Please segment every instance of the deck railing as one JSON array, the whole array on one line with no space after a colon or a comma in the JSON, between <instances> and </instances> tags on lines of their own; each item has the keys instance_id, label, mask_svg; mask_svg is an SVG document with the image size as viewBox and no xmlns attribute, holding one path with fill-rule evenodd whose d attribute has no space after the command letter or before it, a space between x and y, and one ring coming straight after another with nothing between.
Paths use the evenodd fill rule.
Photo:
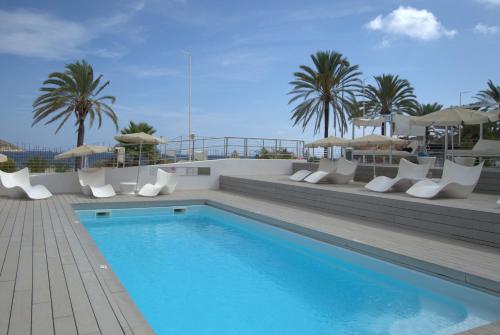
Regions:
<instances>
[{"instance_id":1,"label":"deck railing","mask_svg":"<svg viewBox=\"0 0 500 335\"><path fill-rule=\"evenodd\" d=\"M140 157L141 165L163 164L182 161L197 160L206 160L226 158L279 159L304 158L304 142L300 140L265 138L235 137L194 137L190 139L186 137L178 137L168 140L166 144L154 146L144 144ZM53 148L42 146L26 144L17 144L8 148L0 148L0 152L10 158L8 162L0 163L0 170L7 172L13 172L28 167L31 173L42 173L65 172L74 170L76 159L56 160L55 156L70 149L72 147L63 147ZM85 157L84 162L86 167L117 167L137 166L139 162L139 145L112 144L110 152ZM125 154L121 155L114 149L118 147L125 147Z\"/></svg>"}]
</instances>

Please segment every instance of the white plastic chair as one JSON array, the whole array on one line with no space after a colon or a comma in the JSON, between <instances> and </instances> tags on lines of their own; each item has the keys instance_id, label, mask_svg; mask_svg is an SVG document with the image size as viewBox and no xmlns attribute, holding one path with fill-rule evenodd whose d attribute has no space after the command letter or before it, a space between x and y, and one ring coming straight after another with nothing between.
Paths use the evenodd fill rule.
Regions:
<instances>
[{"instance_id":1,"label":"white plastic chair","mask_svg":"<svg viewBox=\"0 0 500 335\"><path fill-rule=\"evenodd\" d=\"M335 169L335 164L333 161L326 158L322 158L319 163L318 169L314 172L307 170L300 170L296 172L292 175L288 177L290 180L295 181L305 181L305 178L311 175L321 171L329 173L330 172ZM317 174L313 177L311 178L317 179L315 178L320 178L323 174L319 173L321 174Z\"/></svg>"},{"instance_id":2,"label":"white plastic chair","mask_svg":"<svg viewBox=\"0 0 500 335\"><path fill-rule=\"evenodd\" d=\"M29 168L25 168L19 171L11 173L0 171L0 185L5 189L8 196L12 198L18 198L26 196L31 199L35 200L48 198L52 196L51 192L43 185L38 185L32 186L30 182Z\"/></svg>"},{"instance_id":3,"label":"white plastic chair","mask_svg":"<svg viewBox=\"0 0 500 335\"><path fill-rule=\"evenodd\" d=\"M399 165L398 172L395 178L391 178L384 176L380 176L375 178L365 185L366 189L376 192L387 192L392 190L403 192L407 190L416 182L426 178L430 167L430 163L421 165L412 163L405 159L401 159Z\"/></svg>"},{"instance_id":4,"label":"white plastic chair","mask_svg":"<svg viewBox=\"0 0 500 335\"><path fill-rule=\"evenodd\" d=\"M156 196L161 193L162 194L169 194L173 193L176 187L177 183L177 179L175 174L166 172L161 169L157 169L157 176L155 184L147 184L142 187L138 194L142 196L152 197Z\"/></svg>"},{"instance_id":5,"label":"white plastic chair","mask_svg":"<svg viewBox=\"0 0 500 335\"><path fill-rule=\"evenodd\" d=\"M454 162L460 165L465 166L472 167L476 161L476 157L454 157Z\"/></svg>"},{"instance_id":6,"label":"white plastic chair","mask_svg":"<svg viewBox=\"0 0 500 335\"><path fill-rule=\"evenodd\" d=\"M406 193L412 196L422 198L432 198L439 195L454 198L466 198L474 189L479 180L484 162L472 167L462 166L446 159L443 169L442 179L437 183L431 180L423 180L418 182L406 191Z\"/></svg>"},{"instance_id":7,"label":"white plastic chair","mask_svg":"<svg viewBox=\"0 0 500 335\"><path fill-rule=\"evenodd\" d=\"M337 168L337 163L334 161L324 158L320 160L320 164L319 165L318 170L310 174L305 178L302 180L309 183L318 183L322 181L326 181L329 176L333 173L334 173Z\"/></svg>"},{"instance_id":8,"label":"white plastic chair","mask_svg":"<svg viewBox=\"0 0 500 335\"><path fill-rule=\"evenodd\" d=\"M97 198L104 198L111 197L116 195L115 191L110 184L105 184L105 171L102 167L98 169L78 170L79 182L81 186L83 193L88 196L92 195Z\"/></svg>"},{"instance_id":9,"label":"white plastic chair","mask_svg":"<svg viewBox=\"0 0 500 335\"><path fill-rule=\"evenodd\" d=\"M336 162L337 169L328 175L328 179L331 183L338 184L347 184L353 180L358 166L358 161L354 160L355 161L350 161L342 157Z\"/></svg>"}]
</instances>

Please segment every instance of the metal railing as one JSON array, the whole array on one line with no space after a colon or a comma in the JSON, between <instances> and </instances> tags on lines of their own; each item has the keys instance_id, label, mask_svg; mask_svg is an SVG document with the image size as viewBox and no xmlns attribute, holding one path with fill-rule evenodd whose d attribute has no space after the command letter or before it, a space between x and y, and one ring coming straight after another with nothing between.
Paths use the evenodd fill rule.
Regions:
<instances>
[{"instance_id":1,"label":"metal railing","mask_svg":"<svg viewBox=\"0 0 500 335\"><path fill-rule=\"evenodd\" d=\"M197 160L207 160L227 158L278 159L287 159L302 158L304 154L304 142L300 140L262 138L227 137L195 137L190 140L184 136L170 140L165 144L155 146L151 145L143 145L140 160L141 165L163 164L182 161ZM48 173L74 171L76 158L56 160L55 156L72 148L70 147L53 148L42 146L23 144L17 144L9 148L0 148L0 152L8 157L8 161L0 164L0 170L7 172L13 172L28 167L31 173ZM115 144L114 147L125 147L125 156L120 156L114 151L88 156L83 159L85 167L117 167L137 166L139 162L139 145L129 145Z\"/></svg>"}]
</instances>

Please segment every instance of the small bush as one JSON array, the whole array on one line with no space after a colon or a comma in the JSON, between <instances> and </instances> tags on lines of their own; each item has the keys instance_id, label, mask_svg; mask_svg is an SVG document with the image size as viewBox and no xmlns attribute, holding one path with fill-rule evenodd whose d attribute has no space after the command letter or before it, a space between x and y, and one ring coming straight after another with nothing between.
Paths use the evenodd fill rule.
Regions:
<instances>
[{"instance_id":1,"label":"small bush","mask_svg":"<svg viewBox=\"0 0 500 335\"><path fill-rule=\"evenodd\" d=\"M15 161L9 158L8 158L6 162L0 163L0 170L4 172L9 172L7 173L15 172L17 169Z\"/></svg>"},{"instance_id":2,"label":"small bush","mask_svg":"<svg viewBox=\"0 0 500 335\"><path fill-rule=\"evenodd\" d=\"M71 170L65 163L61 162L58 162L54 164L54 171L58 173L61 173L66 172Z\"/></svg>"},{"instance_id":3,"label":"small bush","mask_svg":"<svg viewBox=\"0 0 500 335\"><path fill-rule=\"evenodd\" d=\"M44 173L49 166L48 161L38 156L35 156L31 158L25 163L26 168L27 167L28 167L31 173Z\"/></svg>"}]
</instances>

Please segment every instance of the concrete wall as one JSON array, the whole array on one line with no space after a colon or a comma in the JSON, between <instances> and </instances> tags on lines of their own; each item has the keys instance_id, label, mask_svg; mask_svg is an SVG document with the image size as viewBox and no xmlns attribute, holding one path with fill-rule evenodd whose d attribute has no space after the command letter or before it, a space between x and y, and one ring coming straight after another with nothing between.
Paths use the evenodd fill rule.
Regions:
<instances>
[{"instance_id":1,"label":"concrete wall","mask_svg":"<svg viewBox=\"0 0 500 335\"><path fill-rule=\"evenodd\" d=\"M156 179L156 172L158 167L167 168L176 168L178 176L178 190L202 189L219 189L219 175L276 175L291 174L293 160L268 160L246 159L221 159L215 160L177 163L162 165L140 167L139 182L139 186L149 183L154 183ZM65 173L41 174L31 176L31 181L33 185L40 184L44 185L53 193L79 193L81 190L76 172L67 172ZM126 168L106 168L106 182L111 184L117 190L119 190L119 182L135 182L137 178L137 167L128 167ZM210 168L210 175L183 175L187 168L193 167L206 167Z\"/></svg>"},{"instance_id":2,"label":"concrete wall","mask_svg":"<svg viewBox=\"0 0 500 335\"><path fill-rule=\"evenodd\" d=\"M475 192L479 193L500 194L500 169L483 168L480 179L475 189ZM359 165L354 179L355 181L364 182L368 182L373 179L373 165ZM398 168L397 166L388 166L376 165L376 176L387 176L392 178L396 176ZM317 163L295 162L293 165L293 172L304 169L312 171L316 170L319 164ZM438 168L430 170L428 177L433 178L440 178L442 173L442 169Z\"/></svg>"}]
</instances>

